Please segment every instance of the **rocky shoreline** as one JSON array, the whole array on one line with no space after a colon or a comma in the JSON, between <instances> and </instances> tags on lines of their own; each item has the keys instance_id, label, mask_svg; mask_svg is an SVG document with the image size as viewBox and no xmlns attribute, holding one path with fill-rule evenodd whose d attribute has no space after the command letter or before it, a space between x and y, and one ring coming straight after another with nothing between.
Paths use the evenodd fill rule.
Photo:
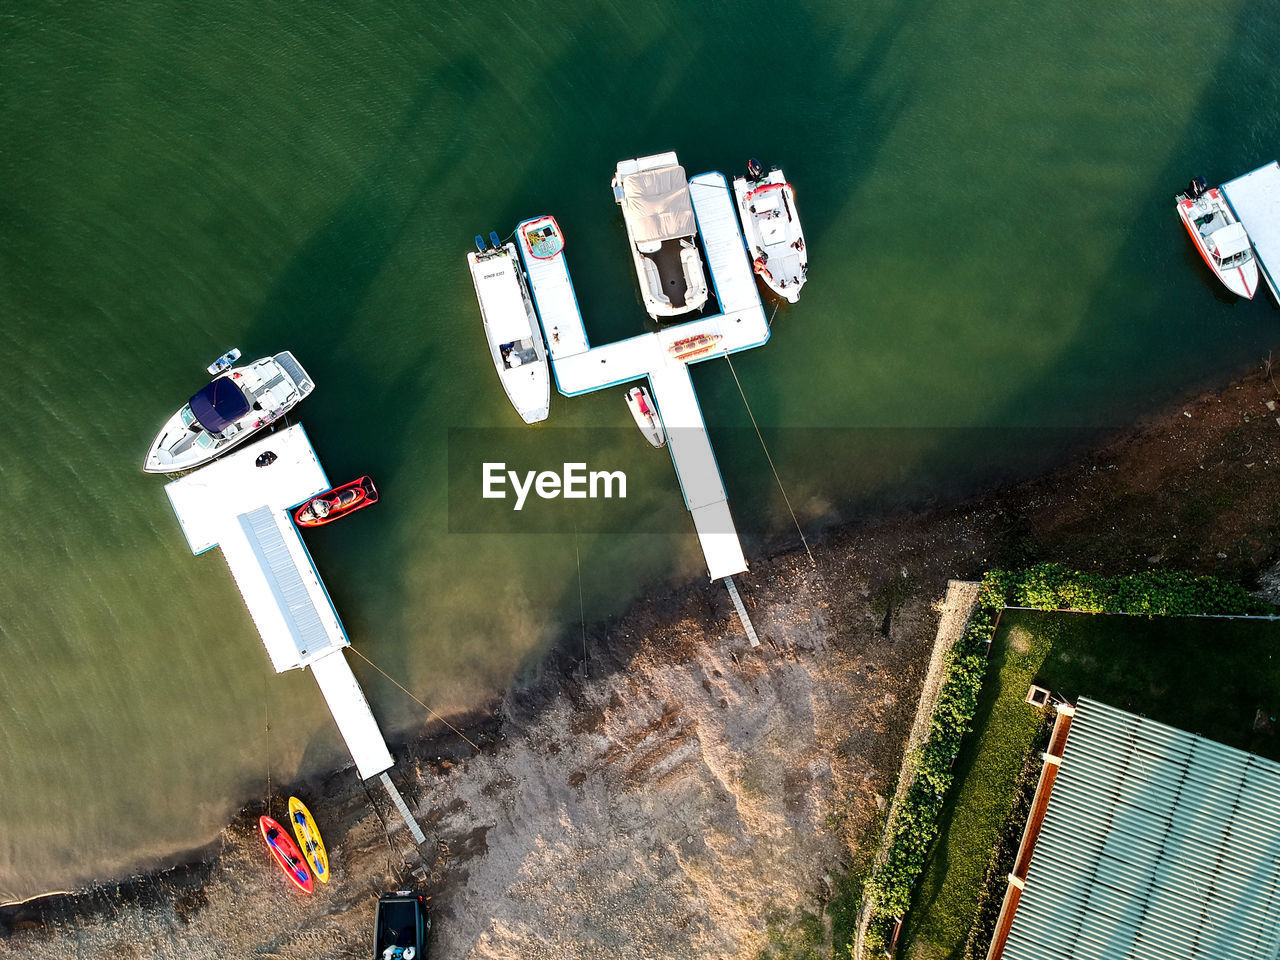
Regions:
<instances>
[{"instance_id":1,"label":"rocky shoreline","mask_svg":"<svg viewBox=\"0 0 1280 960\"><path fill-rule=\"evenodd\" d=\"M923 683L947 579L977 579L986 569L1047 560L1109 573L1167 567L1215 574L1255 586L1280 552L1280 392L1265 371L1171 407L1049 475L965 501L830 531L814 548L815 569L801 548L757 560L739 584L763 643L750 649L721 587L700 584L640 602L624 615L589 630L588 658L553 649L533 677L460 726L481 751L436 728L397 748L395 777L429 838L417 849L383 796L364 788L351 768L302 786L334 855L334 882L306 901L296 897L262 853L253 830L262 805L248 806L211 846L164 871L0 909L0 952L35 955L75 949L80 957L359 957L371 954L373 903L381 890L414 885L434 896L433 957L752 957L809 915L811 936L831 936L820 907L876 831Z\"/></svg>"}]
</instances>

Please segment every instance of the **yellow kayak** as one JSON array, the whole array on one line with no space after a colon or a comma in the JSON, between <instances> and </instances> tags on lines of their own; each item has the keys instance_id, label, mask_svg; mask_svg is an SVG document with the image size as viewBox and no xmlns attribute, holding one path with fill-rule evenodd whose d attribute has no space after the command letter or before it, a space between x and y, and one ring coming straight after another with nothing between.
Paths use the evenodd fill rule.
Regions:
<instances>
[{"instance_id":1,"label":"yellow kayak","mask_svg":"<svg viewBox=\"0 0 1280 960\"><path fill-rule=\"evenodd\" d=\"M324 884L329 881L329 865L322 837L311 813L304 803L296 797L290 797L288 806L290 822L302 853L317 879Z\"/></svg>"}]
</instances>

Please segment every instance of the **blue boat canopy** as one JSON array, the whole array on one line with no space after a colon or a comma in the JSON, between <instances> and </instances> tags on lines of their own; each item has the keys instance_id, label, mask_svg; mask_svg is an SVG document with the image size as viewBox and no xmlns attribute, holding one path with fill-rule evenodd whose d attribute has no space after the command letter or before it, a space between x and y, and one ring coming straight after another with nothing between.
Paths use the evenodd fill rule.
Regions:
<instances>
[{"instance_id":1,"label":"blue boat canopy","mask_svg":"<svg viewBox=\"0 0 1280 960\"><path fill-rule=\"evenodd\" d=\"M229 425L245 415L250 410L250 402L235 382L230 377L221 377L211 382L189 400L189 405L193 413L203 428L211 433L220 433Z\"/></svg>"}]
</instances>

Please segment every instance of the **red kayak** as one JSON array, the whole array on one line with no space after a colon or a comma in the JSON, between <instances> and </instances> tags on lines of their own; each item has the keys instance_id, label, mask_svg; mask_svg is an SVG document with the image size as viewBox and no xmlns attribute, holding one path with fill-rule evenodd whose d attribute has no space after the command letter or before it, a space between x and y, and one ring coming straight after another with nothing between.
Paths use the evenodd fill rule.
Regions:
<instances>
[{"instance_id":1,"label":"red kayak","mask_svg":"<svg viewBox=\"0 0 1280 960\"><path fill-rule=\"evenodd\" d=\"M308 894L313 893L314 883L301 851L281 825L266 815L260 817L260 832L277 863L297 888Z\"/></svg>"},{"instance_id":2,"label":"red kayak","mask_svg":"<svg viewBox=\"0 0 1280 960\"><path fill-rule=\"evenodd\" d=\"M372 504L378 500L378 493L370 477L366 476L320 494L298 508L294 515L295 523L300 526L309 527L324 525Z\"/></svg>"}]
</instances>

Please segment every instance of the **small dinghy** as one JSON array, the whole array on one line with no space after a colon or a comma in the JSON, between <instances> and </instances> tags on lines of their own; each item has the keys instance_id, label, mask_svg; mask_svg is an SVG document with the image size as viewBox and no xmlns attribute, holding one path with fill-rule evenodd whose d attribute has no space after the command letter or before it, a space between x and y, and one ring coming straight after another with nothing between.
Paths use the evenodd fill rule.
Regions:
<instances>
[{"instance_id":1,"label":"small dinghy","mask_svg":"<svg viewBox=\"0 0 1280 960\"><path fill-rule=\"evenodd\" d=\"M710 352L722 339L722 334L708 334L704 333L676 340L669 345L668 352L673 359L686 362Z\"/></svg>"},{"instance_id":2,"label":"small dinghy","mask_svg":"<svg viewBox=\"0 0 1280 960\"><path fill-rule=\"evenodd\" d=\"M626 392L626 402L637 425L646 438L654 447L660 448L666 444L665 430L659 413L646 387L634 387Z\"/></svg>"},{"instance_id":3,"label":"small dinghy","mask_svg":"<svg viewBox=\"0 0 1280 960\"><path fill-rule=\"evenodd\" d=\"M1205 263L1228 289L1242 298L1252 299L1258 287L1258 267L1246 229L1239 221L1218 188L1209 188L1203 176L1189 182L1187 190L1175 196L1178 214Z\"/></svg>"},{"instance_id":4,"label":"small dinghy","mask_svg":"<svg viewBox=\"0 0 1280 960\"><path fill-rule=\"evenodd\" d=\"M270 817L265 815L260 817L260 832L275 861L298 889L307 894L313 893L314 882L301 851L284 830L280 824Z\"/></svg>"},{"instance_id":5,"label":"small dinghy","mask_svg":"<svg viewBox=\"0 0 1280 960\"><path fill-rule=\"evenodd\" d=\"M808 256L803 233L796 209L794 188L776 167L765 176L758 161L752 159L748 164L748 176L734 178L733 185L738 211L755 272L772 291L792 303L796 302L807 277Z\"/></svg>"},{"instance_id":6,"label":"small dinghy","mask_svg":"<svg viewBox=\"0 0 1280 960\"><path fill-rule=\"evenodd\" d=\"M291 824L300 849L316 879L323 883L328 883L330 874L327 853L319 830L310 811L300 799L290 796L288 806Z\"/></svg>"},{"instance_id":7,"label":"small dinghy","mask_svg":"<svg viewBox=\"0 0 1280 960\"><path fill-rule=\"evenodd\" d=\"M529 253L533 258L543 260L552 259L564 250L564 237L554 217L546 216L524 225L524 236Z\"/></svg>"},{"instance_id":8,"label":"small dinghy","mask_svg":"<svg viewBox=\"0 0 1280 960\"><path fill-rule=\"evenodd\" d=\"M293 516L297 526L310 527L324 525L378 501L378 493L370 477L365 476L344 485L319 494L297 509Z\"/></svg>"}]
</instances>

